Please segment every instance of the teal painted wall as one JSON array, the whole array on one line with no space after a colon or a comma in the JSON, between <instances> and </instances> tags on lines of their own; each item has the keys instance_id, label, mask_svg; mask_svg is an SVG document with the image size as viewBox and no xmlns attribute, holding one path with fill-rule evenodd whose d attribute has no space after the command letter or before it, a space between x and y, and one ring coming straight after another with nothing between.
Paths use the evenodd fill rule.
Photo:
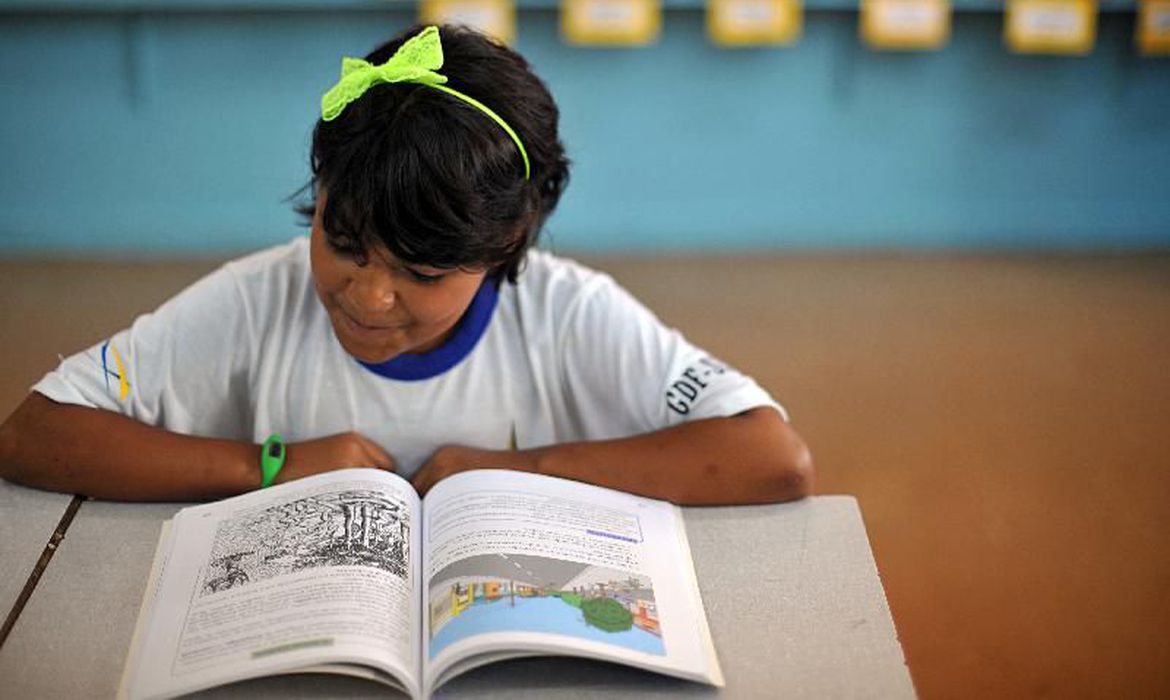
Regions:
<instances>
[{"instance_id":1,"label":"teal painted wall","mask_svg":"<svg viewBox=\"0 0 1170 700\"><path fill-rule=\"evenodd\" d=\"M598 50L567 47L558 38L555 10L522 10L518 46L548 82L563 109L563 137L575 162L574 179L549 229L559 250L821 248L1170 248L1170 59L1140 58L1132 48L1134 14L1126 10L1102 14L1096 50L1085 58L1021 57L1004 52L998 11L957 12L951 42L942 52L886 55L864 49L857 38L855 11L810 10L802 41L788 49L724 50L708 44L699 9L668 10L660 42L647 49ZM208 7L139 12L96 2L55 12L32 12L0 1L0 142L6 165L0 172L0 252L58 251L223 253L267 245L299 232L285 199L307 179L307 145L320 94L335 80L341 54L361 54L414 19L413 6L374 10L361 4L325 13L318 3Z\"/></svg>"}]
</instances>

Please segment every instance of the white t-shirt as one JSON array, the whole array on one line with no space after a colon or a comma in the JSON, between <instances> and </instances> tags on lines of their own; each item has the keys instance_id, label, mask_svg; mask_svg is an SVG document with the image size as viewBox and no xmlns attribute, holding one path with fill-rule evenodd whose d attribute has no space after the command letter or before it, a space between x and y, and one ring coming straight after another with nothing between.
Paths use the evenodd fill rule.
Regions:
<instances>
[{"instance_id":1,"label":"white t-shirt","mask_svg":"<svg viewBox=\"0 0 1170 700\"><path fill-rule=\"evenodd\" d=\"M571 441L622 437L664 428L691 419L731 415L759 406L781 407L750 378L717 361L668 328L608 276L544 252L532 251L516 286L504 282L486 329L460 362L434 377L414 380L390 379L363 366L341 347L313 287L306 237L225 264L108 340L66 359L33 388L54 401L111 410L180 433L262 442L273 431L292 443L352 430L371 438L396 459L400 473L409 477L438 447L452 444L491 449L526 448Z\"/></svg>"}]
</instances>

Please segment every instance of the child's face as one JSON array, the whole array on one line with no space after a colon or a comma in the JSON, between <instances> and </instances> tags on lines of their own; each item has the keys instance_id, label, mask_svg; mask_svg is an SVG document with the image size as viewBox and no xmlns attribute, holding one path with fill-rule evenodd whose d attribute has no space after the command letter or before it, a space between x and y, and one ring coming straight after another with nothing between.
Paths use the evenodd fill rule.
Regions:
<instances>
[{"instance_id":1,"label":"child's face","mask_svg":"<svg viewBox=\"0 0 1170 700\"><path fill-rule=\"evenodd\" d=\"M485 272L402 264L383 246L369 248L364 265L358 265L352 253L337 249L326 237L321 221L325 195L320 191L312 227L310 255L316 291L328 313L335 333L344 349L359 360L372 363L384 362L401 354L426 352L440 346L449 336L469 305L485 276Z\"/></svg>"}]
</instances>

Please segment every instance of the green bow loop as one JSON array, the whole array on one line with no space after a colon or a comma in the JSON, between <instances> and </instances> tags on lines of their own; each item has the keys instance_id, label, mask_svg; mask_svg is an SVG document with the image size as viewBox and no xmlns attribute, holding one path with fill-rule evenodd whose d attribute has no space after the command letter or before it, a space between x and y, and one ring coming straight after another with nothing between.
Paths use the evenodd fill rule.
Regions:
<instances>
[{"instance_id":1,"label":"green bow loop","mask_svg":"<svg viewBox=\"0 0 1170 700\"><path fill-rule=\"evenodd\" d=\"M347 106L358 99L373 86L382 83L412 83L425 85L453 96L483 113L502 128L515 144L523 161L525 180L531 177L531 163L519 135L492 109L470 96L446 86L447 77L435 72L442 67L444 60L438 27L430 26L405 42L384 64L376 66L364 60L347 57L343 59L340 81L322 96L322 120L331 121L341 114Z\"/></svg>"},{"instance_id":2,"label":"green bow loop","mask_svg":"<svg viewBox=\"0 0 1170 700\"><path fill-rule=\"evenodd\" d=\"M373 86L382 83L414 83L434 86L444 84L448 79L436 72L443 64L443 56L438 27L430 26L404 43L385 63L376 66L364 60L346 57L342 61L341 80L322 97L322 117L326 122L335 119L350 104L358 99Z\"/></svg>"}]
</instances>

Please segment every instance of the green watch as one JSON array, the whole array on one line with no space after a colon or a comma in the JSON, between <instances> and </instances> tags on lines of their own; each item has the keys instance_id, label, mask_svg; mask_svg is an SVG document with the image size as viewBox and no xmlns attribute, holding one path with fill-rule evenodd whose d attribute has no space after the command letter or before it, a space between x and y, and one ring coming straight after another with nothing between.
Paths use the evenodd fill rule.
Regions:
<instances>
[{"instance_id":1,"label":"green watch","mask_svg":"<svg viewBox=\"0 0 1170 700\"><path fill-rule=\"evenodd\" d=\"M286 459L286 447L282 435L273 432L262 445L260 465L262 476L261 489L272 485L284 464Z\"/></svg>"}]
</instances>

